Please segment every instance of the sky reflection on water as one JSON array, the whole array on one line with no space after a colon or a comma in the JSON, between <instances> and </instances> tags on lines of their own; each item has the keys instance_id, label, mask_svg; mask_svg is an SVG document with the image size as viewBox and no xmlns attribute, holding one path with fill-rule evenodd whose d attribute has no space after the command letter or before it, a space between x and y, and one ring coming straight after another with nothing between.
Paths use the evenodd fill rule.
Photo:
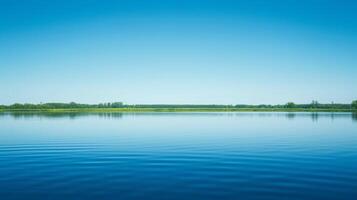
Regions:
<instances>
[{"instance_id":1,"label":"sky reflection on water","mask_svg":"<svg viewBox=\"0 0 357 200\"><path fill-rule=\"evenodd\" d=\"M235 113L9 113L1 113L0 118L0 199L154 199L240 199L348 199L356 195L357 179L357 131L356 115L349 113L276 113L239 112Z\"/></svg>"}]
</instances>

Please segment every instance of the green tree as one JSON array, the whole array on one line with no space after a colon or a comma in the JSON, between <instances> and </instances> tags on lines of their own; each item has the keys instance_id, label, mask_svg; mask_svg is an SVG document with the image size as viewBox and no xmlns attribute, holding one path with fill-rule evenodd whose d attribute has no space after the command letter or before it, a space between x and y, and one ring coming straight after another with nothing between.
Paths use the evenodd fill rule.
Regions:
<instances>
[{"instance_id":1,"label":"green tree","mask_svg":"<svg viewBox=\"0 0 357 200\"><path fill-rule=\"evenodd\" d=\"M357 109L357 100L354 100L351 104L351 106L353 109Z\"/></svg>"},{"instance_id":2,"label":"green tree","mask_svg":"<svg viewBox=\"0 0 357 200\"><path fill-rule=\"evenodd\" d=\"M111 104L111 107L114 108L118 108L123 107L123 103L121 102L115 102Z\"/></svg>"},{"instance_id":3,"label":"green tree","mask_svg":"<svg viewBox=\"0 0 357 200\"><path fill-rule=\"evenodd\" d=\"M311 108L318 108L319 104L318 101L313 100L311 104Z\"/></svg>"},{"instance_id":4,"label":"green tree","mask_svg":"<svg viewBox=\"0 0 357 200\"><path fill-rule=\"evenodd\" d=\"M286 108L295 108L296 107L295 103L291 102L289 102L286 104Z\"/></svg>"}]
</instances>

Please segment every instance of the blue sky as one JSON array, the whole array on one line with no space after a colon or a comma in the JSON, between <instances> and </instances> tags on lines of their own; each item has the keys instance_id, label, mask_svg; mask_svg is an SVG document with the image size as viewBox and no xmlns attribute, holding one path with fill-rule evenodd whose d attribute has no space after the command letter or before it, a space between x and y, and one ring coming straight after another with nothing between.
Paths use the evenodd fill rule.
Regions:
<instances>
[{"instance_id":1,"label":"blue sky","mask_svg":"<svg viewBox=\"0 0 357 200\"><path fill-rule=\"evenodd\" d=\"M121 101L134 104L138 103L249 104L258 104L262 103L277 104L293 101L299 103L308 103L312 101L349 103L357 97L357 3L353 1L342 1L314 0L308 1L286 0L279 1L173 0L136 0L108 1L80 0L76 1L62 0L47 1L37 0L0 0L0 104L10 104L16 102L68 102L73 101L87 103Z\"/></svg>"}]
</instances>

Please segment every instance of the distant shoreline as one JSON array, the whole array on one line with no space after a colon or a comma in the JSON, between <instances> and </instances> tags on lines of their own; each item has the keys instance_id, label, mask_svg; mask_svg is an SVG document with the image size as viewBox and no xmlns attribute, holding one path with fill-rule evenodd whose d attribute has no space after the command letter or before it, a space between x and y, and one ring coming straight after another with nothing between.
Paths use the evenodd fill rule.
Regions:
<instances>
[{"instance_id":1,"label":"distant shoreline","mask_svg":"<svg viewBox=\"0 0 357 200\"><path fill-rule=\"evenodd\" d=\"M99 113L112 112L357 112L357 109L333 109L311 108L61 108L55 109L0 109L0 112L95 112Z\"/></svg>"},{"instance_id":2,"label":"distant shoreline","mask_svg":"<svg viewBox=\"0 0 357 200\"><path fill-rule=\"evenodd\" d=\"M0 112L357 112L357 99L350 104L336 103L318 103L316 100L309 104L296 104L291 102L281 105L277 105L261 104L257 105L241 104L232 105L216 104L125 104L122 102L113 102L94 104L85 104L73 102L67 103L43 103L37 104L25 103L23 104L17 103L10 105L0 105Z\"/></svg>"}]
</instances>

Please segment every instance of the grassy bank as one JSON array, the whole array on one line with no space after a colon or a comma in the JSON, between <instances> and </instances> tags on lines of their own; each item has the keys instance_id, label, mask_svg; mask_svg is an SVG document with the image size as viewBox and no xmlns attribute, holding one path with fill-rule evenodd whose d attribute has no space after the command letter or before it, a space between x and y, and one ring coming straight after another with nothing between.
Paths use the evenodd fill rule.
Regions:
<instances>
[{"instance_id":1,"label":"grassy bank","mask_svg":"<svg viewBox=\"0 0 357 200\"><path fill-rule=\"evenodd\" d=\"M357 112L357 109L332 109L310 108L69 108L63 109L57 108L59 109L0 109L0 112Z\"/></svg>"}]
</instances>

